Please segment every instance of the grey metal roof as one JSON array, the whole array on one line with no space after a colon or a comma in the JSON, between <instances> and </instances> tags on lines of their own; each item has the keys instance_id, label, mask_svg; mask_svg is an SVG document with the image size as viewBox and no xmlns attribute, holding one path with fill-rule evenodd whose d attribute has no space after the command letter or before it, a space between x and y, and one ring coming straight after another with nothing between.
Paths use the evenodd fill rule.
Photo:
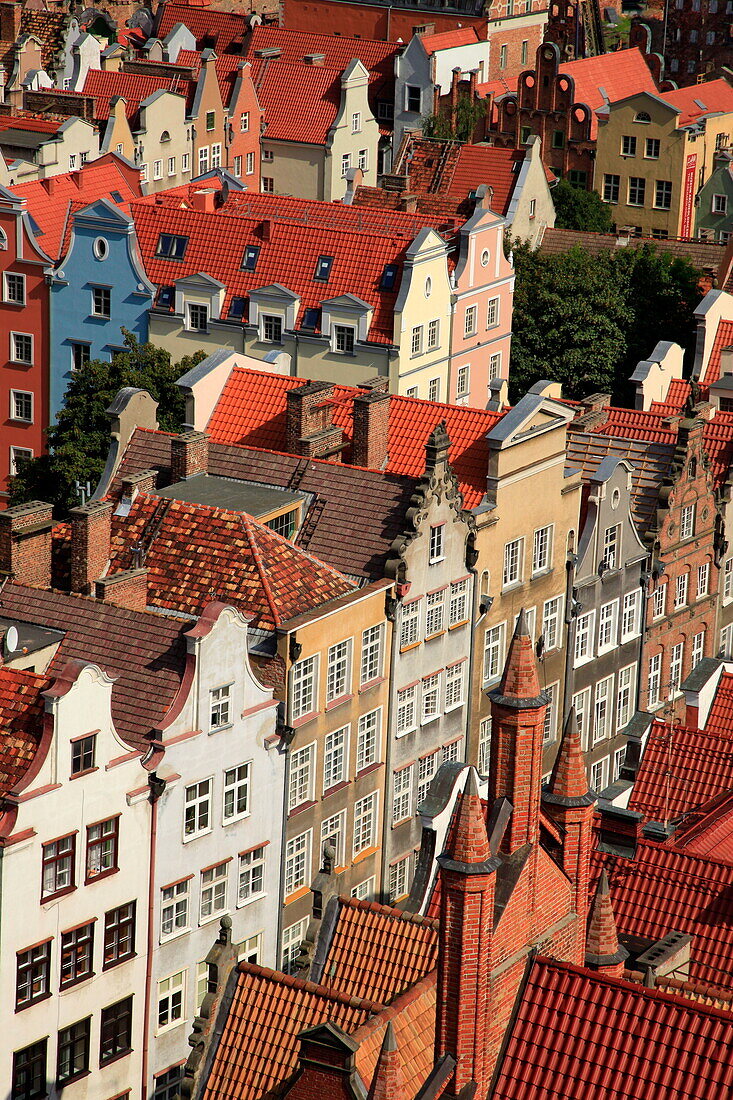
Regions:
<instances>
[{"instance_id":1,"label":"grey metal roof","mask_svg":"<svg viewBox=\"0 0 733 1100\"><path fill-rule=\"evenodd\" d=\"M291 491L280 487L254 483L204 474L200 474L157 491L157 495L174 500L206 505L234 511L245 512L255 518L266 515L280 508L306 500L305 494Z\"/></svg>"}]
</instances>

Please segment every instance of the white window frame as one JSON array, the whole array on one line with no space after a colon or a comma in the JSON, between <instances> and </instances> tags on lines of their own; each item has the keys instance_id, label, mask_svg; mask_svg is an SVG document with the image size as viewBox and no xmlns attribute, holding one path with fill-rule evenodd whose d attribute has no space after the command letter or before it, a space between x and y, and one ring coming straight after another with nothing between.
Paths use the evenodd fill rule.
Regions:
<instances>
[{"instance_id":1,"label":"white window frame","mask_svg":"<svg viewBox=\"0 0 733 1100\"><path fill-rule=\"evenodd\" d=\"M480 721L479 732L478 759L478 771L483 776L488 775L490 767L490 756L492 723L492 719L490 716Z\"/></svg>"},{"instance_id":2,"label":"white window frame","mask_svg":"<svg viewBox=\"0 0 733 1100\"><path fill-rule=\"evenodd\" d=\"M599 612L598 641L597 654L599 655L616 647L618 630L618 614L619 602L617 598L602 605Z\"/></svg>"},{"instance_id":3,"label":"white window frame","mask_svg":"<svg viewBox=\"0 0 733 1100\"><path fill-rule=\"evenodd\" d=\"M680 540L683 541L693 537L695 529L695 515L696 511L695 504L685 506L681 509L679 535Z\"/></svg>"},{"instance_id":4,"label":"white window frame","mask_svg":"<svg viewBox=\"0 0 733 1100\"><path fill-rule=\"evenodd\" d=\"M426 607L425 638L427 639L438 636L444 632L445 622L445 602L447 589L426 593Z\"/></svg>"},{"instance_id":5,"label":"white window frame","mask_svg":"<svg viewBox=\"0 0 733 1100\"><path fill-rule=\"evenodd\" d=\"M354 817L352 853L354 857L371 848L376 847L378 838L378 806L379 802L378 791L374 791L355 802L354 809ZM368 824L368 832L365 830Z\"/></svg>"},{"instance_id":6,"label":"white window frame","mask_svg":"<svg viewBox=\"0 0 733 1100\"><path fill-rule=\"evenodd\" d=\"M520 537L506 543L504 547L502 582L502 588L507 589L522 582L523 565L524 538Z\"/></svg>"},{"instance_id":7,"label":"white window frame","mask_svg":"<svg viewBox=\"0 0 733 1100\"><path fill-rule=\"evenodd\" d=\"M546 686L545 690L549 697L548 703L546 707L543 728L543 746L547 746L556 740L557 733L558 706L560 685L559 680Z\"/></svg>"},{"instance_id":8,"label":"white window frame","mask_svg":"<svg viewBox=\"0 0 733 1100\"><path fill-rule=\"evenodd\" d=\"M184 969L158 981L157 986L157 1007L156 1034L166 1033L185 1023L187 1018L186 1007L186 970ZM165 1010L169 1017L166 1023L160 1023L161 1012Z\"/></svg>"},{"instance_id":9,"label":"white window frame","mask_svg":"<svg viewBox=\"0 0 733 1100\"><path fill-rule=\"evenodd\" d=\"M377 624L362 631L360 671L360 688L382 679L384 662L384 624Z\"/></svg>"},{"instance_id":10,"label":"white window frame","mask_svg":"<svg viewBox=\"0 0 733 1100\"><path fill-rule=\"evenodd\" d=\"M422 678L421 686L421 726L441 718L442 672L438 671Z\"/></svg>"},{"instance_id":11,"label":"white window frame","mask_svg":"<svg viewBox=\"0 0 733 1100\"><path fill-rule=\"evenodd\" d=\"M411 855L407 855L391 864L389 868L389 894L390 904L394 904L398 900L404 897L408 894L408 888L410 876L410 872L409 867L411 859Z\"/></svg>"},{"instance_id":12,"label":"white window frame","mask_svg":"<svg viewBox=\"0 0 733 1100\"><path fill-rule=\"evenodd\" d=\"M305 936L309 918L306 917L284 929L282 937L281 956L281 968L286 973L290 973L292 966L299 954L301 945Z\"/></svg>"},{"instance_id":13,"label":"white window frame","mask_svg":"<svg viewBox=\"0 0 733 1100\"><path fill-rule=\"evenodd\" d=\"M418 721L417 707L418 701L417 685L413 684L397 691L396 708L396 736L400 737L412 732L417 729Z\"/></svg>"},{"instance_id":14,"label":"white window frame","mask_svg":"<svg viewBox=\"0 0 733 1100\"><path fill-rule=\"evenodd\" d=\"M458 368L456 376L456 399L467 397L470 392L470 365L464 364Z\"/></svg>"},{"instance_id":15,"label":"white window frame","mask_svg":"<svg viewBox=\"0 0 733 1100\"><path fill-rule=\"evenodd\" d=\"M18 459L34 458L34 453L32 449L22 447L10 446L10 457L9 470L11 476L16 476L18 471L17 466Z\"/></svg>"},{"instance_id":16,"label":"white window frame","mask_svg":"<svg viewBox=\"0 0 733 1100\"><path fill-rule=\"evenodd\" d=\"M505 653L506 633L506 621L487 628L484 638L483 663L483 679L484 685L491 683L500 677L503 669Z\"/></svg>"},{"instance_id":17,"label":"white window frame","mask_svg":"<svg viewBox=\"0 0 733 1100\"><path fill-rule=\"evenodd\" d=\"M436 525L431 525L429 535L429 564L435 564L445 559L445 524L438 524Z\"/></svg>"},{"instance_id":18,"label":"white window frame","mask_svg":"<svg viewBox=\"0 0 733 1100\"><path fill-rule=\"evenodd\" d=\"M706 597L710 594L710 562L705 562L697 568L697 600Z\"/></svg>"},{"instance_id":19,"label":"white window frame","mask_svg":"<svg viewBox=\"0 0 733 1100\"><path fill-rule=\"evenodd\" d=\"M286 899L302 889L308 887L312 873L312 829L308 829L287 842L285 852L285 862L283 884L284 895Z\"/></svg>"},{"instance_id":20,"label":"white window frame","mask_svg":"<svg viewBox=\"0 0 733 1100\"><path fill-rule=\"evenodd\" d=\"M688 602L689 580L689 572L684 572L677 575L675 582L675 591L673 605L675 611L685 607Z\"/></svg>"},{"instance_id":21,"label":"white window frame","mask_svg":"<svg viewBox=\"0 0 733 1100\"><path fill-rule=\"evenodd\" d=\"M326 705L332 704L340 700L348 698L352 692L352 660L353 638L346 638L329 647L327 654L326 687Z\"/></svg>"},{"instance_id":22,"label":"white window frame","mask_svg":"<svg viewBox=\"0 0 733 1100\"><path fill-rule=\"evenodd\" d=\"M10 394L10 419L18 423L34 424L34 395L32 391L27 391L11 389ZM30 399L30 412L29 416L19 416L16 406L16 399L21 398L25 404L25 399Z\"/></svg>"},{"instance_id":23,"label":"white window frame","mask_svg":"<svg viewBox=\"0 0 733 1100\"><path fill-rule=\"evenodd\" d=\"M445 695L444 712L446 713L460 708L465 703L465 661L460 661L448 666L445 671Z\"/></svg>"},{"instance_id":24,"label":"white window frame","mask_svg":"<svg viewBox=\"0 0 733 1100\"><path fill-rule=\"evenodd\" d=\"M672 646L670 652L670 682L669 697L673 698L681 694L680 687L682 680L682 676L684 661L684 642L682 641Z\"/></svg>"},{"instance_id":25,"label":"white window frame","mask_svg":"<svg viewBox=\"0 0 733 1100\"><path fill-rule=\"evenodd\" d=\"M572 700L572 704L575 710L577 723L583 749L583 751L587 751L589 738L588 737L591 714L591 688L587 687L573 694Z\"/></svg>"},{"instance_id":26,"label":"white window frame","mask_svg":"<svg viewBox=\"0 0 733 1100\"><path fill-rule=\"evenodd\" d=\"M215 732L230 726L231 688L233 684L224 684L210 690L209 695L209 732Z\"/></svg>"},{"instance_id":27,"label":"white window frame","mask_svg":"<svg viewBox=\"0 0 733 1100\"><path fill-rule=\"evenodd\" d=\"M209 776L186 786L184 793L184 811L183 838L184 844L212 831L212 814L213 776ZM194 828L187 832L186 821L187 812L188 808L193 808ZM206 823L202 827L201 820L205 814Z\"/></svg>"},{"instance_id":28,"label":"white window frame","mask_svg":"<svg viewBox=\"0 0 733 1100\"><path fill-rule=\"evenodd\" d=\"M563 638L563 617L564 597L561 595L544 601L542 621L542 633L545 651L562 648Z\"/></svg>"},{"instance_id":29,"label":"white window frame","mask_svg":"<svg viewBox=\"0 0 733 1100\"><path fill-rule=\"evenodd\" d=\"M464 340L476 335L477 329L477 320L478 308L475 303L466 307L464 318Z\"/></svg>"},{"instance_id":30,"label":"white window frame","mask_svg":"<svg viewBox=\"0 0 733 1100\"><path fill-rule=\"evenodd\" d=\"M657 620L663 617L665 613L667 592L667 582L665 581L657 586L652 594L652 619Z\"/></svg>"},{"instance_id":31,"label":"white window frame","mask_svg":"<svg viewBox=\"0 0 733 1100\"><path fill-rule=\"evenodd\" d=\"M346 863L346 811L345 809L322 820L320 832L321 844L321 854L325 844L335 837L335 842L333 846L335 851L334 868L344 867Z\"/></svg>"},{"instance_id":32,"label":"white window frame","mask_svg":"<svg viewBox=\"0 0 733 1100\"><path fill-rule=\"evenodd\" d=\"M487 328L491 328L495 327L499 324L500 316L500 297L494 297L488 301L487 308Z\"/></svg>"},{"instance_id":33,"label":"white window frame","mask_svg":"<svg viewBox=\"0 0 733 1100\"><path fill-rule=\"evenodd\" d=\"M199 923L204 924L227 912L228 890L228 875L229 861L225 860L201 872L200 906Z\"/></svg>"},{"instance_id":34,"label":"white window frame","mask_svg":"<svg viewBox=\"0 0 733 1100\"><path fill-rule=\"evenodd\" d=\"M23 306L26 304L26 278L25 274L13 271L5 271L3 274L3 301L8 304L12 305ZM20 299L12 297L9 292L10 279L16 280L20 280L22 295Z\"/></svg>"},{"instance_id":35,"label":"white window frame","mask_svg":"<svg viewBox=\"0 0 733 1100\"><path fill-rule=\"evenodd\" d=\"M160 905L160 941L163 942L187 931L190 925L190 889L191 879L187 878L179 882L161 888ZM170 924L170 929L166 931L166 924Z\"/></svg>"},{"instance_id":36,"label":"white window frame","mask_svg":"<svg viewBox=\"0 0 733 1100\"><path fill-rule=\"evenodd\" d=\"M598 681L595 686L594 699L594 705L593 746L611 736L613 721L613 687L614 677L610 676Z\"/></svg>"},{"instance_id":37,"label":"white window frame","mask_svg":"<svg viewBox=\"0 0 733 1100\"><path fill-rule=\"evenodd\" d=\"M427 755L422 757L418 760L417 771L417 801L416 806L419 807L428 795L432 782L440 766L441 760L441 750L437 749Z\"/></svg>"},{"instance_id":38,"label":"white window frame","mask_svg":"<svg viewBox=\"0 0 733 1100\"><path fill-rule=\"evenodd\" d=\"M246 852L240 853L238 861L237 896L237 907L242 907L266 895L265 878L267 851L266 845L261 845ZM253 889L253 878L256 884L258 879L261 884L260 889Z\"/></svg>"},{"instance_id":39,"label":"white window frame","mask_svg":"<svg viewBox=\"0 0 733 1100\"><path fill-rule=\"evenodd\" d=\"M659 706L661 701L662 652L652 655L648 660L647 691L647 709L651 710Z\"/></svg>"},{"instance_id":40,"label":"white window frame","mask_svg":"<svg viewBox=\"0 0 733 1100\"><path fill-rule=\"evenodd\" d=\"M621 620L621 644L639 635L641 627L641 589L636 589L624 596Z\"/></svg>"},{"instance_id":41,"label":"white window frame","mask_svg":"<svg viewBox=\"0 0 733 1100\"><path fill-rule=\"evenodd\" d=\"M463 578L457 581L451 582L450 586L448 603L449 607L448 622L449 628L456 627L469 621L468 601L469 593L469 578Z\"/></svg>"},{"instance_id":42,"label":"white window frame","mask_svg":"<svg viewBox=\"0 0 733 1100\"><path fill-rule=\"evenodd\" d=\"M724 561L723 572L723 583L722 587L723 593L723 603L730 602L733 598L733 557L730 557Z\"/></svg>"},{"instance_id":43,"label":"white window frame","mask_svg":"<svg viewBox=\"0 0 733 1100\"><path fill-rule=\"evenodd\" d=\"M625 728L632 717L635 691L637 666L635 662L619 670L617 683L616 702L616 733Z\"/></svg>"},{"instance_id":44,"label":"white window frame","mask_svg":"<svg viewBox=\"0 0 733 1100\"><path fill-rule=\"evenodd\" d=\"M414 775L414 765L410 764L393 772L392 793L392 815L391 820L393 826L400 824L409 819L412 815L413 779Z\"/></svg>"},{"instance_id":45,"label":"white window frame","mask_svg":"<svg viewBox=\"0 0 733 1100\"><path fill-rule=\"evenodd\" d=\"M552 568L554 525L552 524L535 529L533 537L532 578L545 573Z\"/></svg>"},{"instance_id":46,"label":"white window frame","mask_svg":"<svg viewBox=\"0 0 733 1100\"><path fill-rule=\"evenodd\" d=\"M292 720L296 721L309 715L317 713L318 709L318 653L297 661L290 669L290 688Z\"/></svg>"},{"instance_id":47,"label":"white window frame","mask_svg":"<svg viewBox=\"0 0 733 1100\"><path fill-rule=\"evenodd\" d=\"M252 769L252 761L246 761L224 770L222 809L222 824L227 825L242 820L250 816L250 808ZM243 800L244 808L240 807Z\"/></svg>"},{"instance_id":48,"label":"white window frame","mask_svg":"<svg viewBox=\"0 0 733 1100\"><path fill-rule=\"evenodd\" d=\"M317 755L317 745L315 741L291 751L288 790L288 812L292 812L295 808L314 801L314 784Z\"/></svg>"},{"instance_id":49,"label":"white window frame","mask_svg":"<svg viewBox=\"0 0 733 1100\"><path fill-rule=\"evenodd\" d=\"M324 738L323 753L323 793L348 780L348 754L351 726L347 725L338 729L329 731Z\"/></svg>"},{"instance_id":50,"label":"white window frame","mask_svg":"<svg viewBox=\"0 0 733 1100\"><path fill-rule=\"evenodd\" d=\"M357 732L356 774L359 775L362 771L379 763L381 758L381 742L382 708L380 707L360 716L358 723Z\"/></svg>"},{"instance_id":51,"label":"white window frame","mask_svg":"<svg viewBox=\"0 0 733 1100\"><path fill-rule=\"evenodd\" d=\"M574 666L578 667L594 658L595 610L591 611L579 616L576 621L574 656Z\"/></svg>"},{"instance_id":52,"label":"white window frame","mask_svg":"<svg viewBox=\"0 0 733 1100\"><path fill-rule=\"evenodd\" d=\"M706 630L704 629L693 635L692 644L691 669L692 671L704 656L705 643L706 637Z\"/></svg>"},{"instance_id":53,"label":"white window frame","mask_svg":"<svg viewBox=\"0 0 733 1100\"><path fill-rule=\"evenodd\" d=\"M33 334L11 331L10 334L10 356L11 362L29 366L34 365L35 359L35 342ZM24 341L26 340L30 341L30 358L21 358L17 354L20 340Z\"/></svg>"}]
</instances>

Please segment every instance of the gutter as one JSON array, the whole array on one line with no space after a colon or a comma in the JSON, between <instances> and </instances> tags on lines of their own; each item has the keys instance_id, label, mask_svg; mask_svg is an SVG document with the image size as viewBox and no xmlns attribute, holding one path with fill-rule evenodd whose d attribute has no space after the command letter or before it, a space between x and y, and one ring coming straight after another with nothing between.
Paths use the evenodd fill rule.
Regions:
<instances>
[{"instance_id":1,"label":"gutter","mask_svg":"<svg viewBox=\"0 0 733 1100\"><path fill-rule=\"evenodd\" d=\"M480 586L477 568L478 553L475 549L475 531L473 531L474 543L466 550L466 565L473 579L473 588L471 606L471 641L469 647L469 656L468 679L469 688L468 692L466 714L465 753L466 763L469 759L469 748L473 748L469 740L472 729L473 705L473 681L476 652L475 629L480 591ZM478 771L478 739L476 746L476 765ZM469 566L469 560L473 557L473 564Z\"/></svg>"},{"instance_id":2,"label":"gutter","mask_svg":"<svg viewBox=\"0 0 733 1100\"><path fill-rule=\"evenodd\" d=\"M145 987L141 1081L141 1100L146 1100L149 1057L149 1039L153 949L153 920L155 908L155 878L157 835L157 801L165 789L166 783L154 771L148 775L149 794L148 798L151 805L151 823L148 884L148 899Z\"/></svg>"},{"instance_id":3,"label":"gutter","mask_svg":"<svg viewBox=\"0 0 733 1100\"><path fill-rule=\"evenodd\" d=\"M392 623L392 643L390 656L389 677L390 688L385 727L387 734L385 740L385 772L380 869L381 879L381 897L385 896L385 884L387 880L387 856L386 831L389 826L389 801L388 794L390 787L392 748L392 715L397 712L393 702L395 694L395 671L400 633L397 622L397 612L401 605L401 599L387 592L385 596L385 606L386 616Z\"/></svg>"}]
</instances>

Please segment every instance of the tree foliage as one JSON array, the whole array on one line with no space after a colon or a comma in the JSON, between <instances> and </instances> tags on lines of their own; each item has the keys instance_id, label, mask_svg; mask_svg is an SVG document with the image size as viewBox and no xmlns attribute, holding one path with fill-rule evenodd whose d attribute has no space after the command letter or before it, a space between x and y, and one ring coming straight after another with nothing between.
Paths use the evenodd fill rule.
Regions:
<instances>
[{"instance_id":1,"label":"tree foliage","mask_svg":"<svg viewBox=\"0 0 733 1100\"><path fill-rule=\"evenodd\" d=\"M19 474L10 480L10 505L36 499L53 503L59 517L81 501L75 483L96 485L103 471L110 443L110 424L106 411L121 388L131 386L147 390L159 404L158 417L161 430L179 432L184 421L184 398L174 381L204 357L203 350L173 365L167 352L148 343L140 345L131 333L125 332L125 350L114 355L112 362L93 360L74 371L65 396L65 403L56 422L47 431L49 453L19 463Z\"/></svg>"},{"instance_id":2,"label":"tree foliage","mask_svg":"<svg viewBox=\"0 0 733 1100\"><path fill-rule=\"evenodd\" d=\"M450 105L442 105L437 113L424 118L421 123L423 135L427 138L439 140L456 140L465 142L470 141L476 128L486 116L486 103L479 100L472 100L468 95L461 95L458 100L455 110L455 121Z\"/></svg>"},{"instance_id":3,"label":"tree foliage","mask_svg":"<svg viewBox=\"0 0 733 1100\"><path fill-rule=\"evenodd\" d=\"M611 231L613 223L611 209L608 204L604 203L597 193L576 187L563 179L556 184L551 193L556 213L556 227L566 229L606 233Z\"/></svg>"},{"instance_id":4,"label":"tree foliage","mask_svg":"<svg viewBox=\"0 0 733 1100\"><path fill-rule=\"evenodd\" d=\"M658 252L653 245L621 248L593 255L578 246L563 254L547 255L523 245L513 248L516 274L510 378L512 400L517 400L536 381L547 378L562 383L564 396L578 399L595 392L611 392L616 402L626 403L630 395L629 378L639 360L647 359L660 339L677 342L687 349L692 348L695 328L693 312L700 298L699 281L701 273L686 261Z\"/></svg>"}]
</instances>

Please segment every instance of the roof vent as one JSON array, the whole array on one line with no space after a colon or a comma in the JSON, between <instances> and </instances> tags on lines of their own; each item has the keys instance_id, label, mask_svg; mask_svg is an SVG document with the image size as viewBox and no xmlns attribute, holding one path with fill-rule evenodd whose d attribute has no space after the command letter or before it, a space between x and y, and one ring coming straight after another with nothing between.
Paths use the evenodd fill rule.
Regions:
<instances>
[{"instance_id":1,"label":"roof vent","mask_svg":"<svg viewBox=\"0 0 733 1100\"><path fill-rule=\"evenodd\" d=\"M325 54L308 54L303 57L303 62L308 65L323 67L325 63Z\"/></svg>"},{"instance_id":2,"label":"roof vent","mask_svg":"<svg viewBox=\"0 0 733 1100\"><path fill-rule=\"evenodd\" d=\"M254 57L267 60L274 59L281 57L282 51L280 47L270 47L259 49L254 52Z\"/></svg>"}]
</instances>

